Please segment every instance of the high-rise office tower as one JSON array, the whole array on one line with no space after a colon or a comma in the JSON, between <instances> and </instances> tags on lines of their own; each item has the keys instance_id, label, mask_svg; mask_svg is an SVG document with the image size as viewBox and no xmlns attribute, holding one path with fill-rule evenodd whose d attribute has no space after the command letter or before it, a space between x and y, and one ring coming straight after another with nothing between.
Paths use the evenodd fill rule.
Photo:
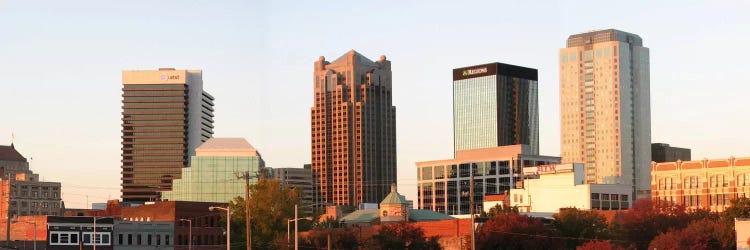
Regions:
<instances>
[{"instance_id":1,"label":"high-rise office tower","mask_svg":"<svg viewBox=\"0 0 750 250\"><path fill-rule=\"evenodd\" d=\"M213 97L203 90L202 70L176 70L172 68L163 68L158 70L122 71L123 93L122 134L122 197L124 201L140 202L159 199L160 191L171 190L172 180L180 178L182 167L188 167L190 156L195 155L195 149L213 135Z\"/></svg>"},{"instance_id":2,"label":"high-rise office tower","mask_svg":"<svg viewBox=\"0 0 750 250\"><path fill-rule=\"evenodd\" d=\"M538 73L535 69L500 63L486 64L454 69L453 78L454 152L466 150L521 144L530 145L533 154L539 154L539 143L538 92Z\"/></svg>"},{"instance_id":3,"label":"high-rise office tower","mask_svg":"<svg viewBox=\"0 0 750 250\"><path fill-rule=\"evenodd\" d=\"M580 162L585 163L587 183L613 183L634 185L634 197L639 198L647 196L650 189L650 163L651 159L650 110L649 49L643 46L641 38L637 35L613 29L608 29L569 36L566 48L560 49L561 149L563 162Z\"/></svg>"},{"instance_id":4,"label":"high-rise office tower","mask_svg":"<svg viewBox=\"0 0 750 250\"><path fill-rule=\"evenodd\" d=\"M311 110L312 170L317 187L316 203L330 203L341 205L356 206L360 203L379 203L389 192L391 184L396 183L396 121L395 108L392 103L391 63L383 56L375 62L352 50L332 62L328 62L322 55L314 65L314 106Z\"/></svg>"}]
</instances>

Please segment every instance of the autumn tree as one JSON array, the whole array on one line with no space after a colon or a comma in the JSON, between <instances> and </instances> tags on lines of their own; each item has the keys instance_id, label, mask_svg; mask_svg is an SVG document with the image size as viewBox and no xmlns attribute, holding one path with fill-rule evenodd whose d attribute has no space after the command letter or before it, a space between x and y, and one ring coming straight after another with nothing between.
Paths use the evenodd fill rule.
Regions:
<instances>
[{"instance_id":1,"label":"autumn tree","mask_svg":"<svg viewBox=\"0 0 750 250\"><path fill-rule=\"evenodd\" d=\"M572 249L588 241L583 239L606 239L608 236L608 225L605 217L596 211L588 210L582 210L575 208L565 208L560 210L560 212L554 215L552 225L558 232L561 236L573 238L583 238L581 239L568 239L566 244L569 249Z\"/></svg>"},{"instance_id":2,"label":"autumn tree","mask_svg":"<svg viewBox=\"0 0 750 250\"><path fill-rule=\"evenodd\" d=\"M264 249L275 248L275 239L282 236L286 237L287 227L287 219L294 219L294 205L299 203L299 191L289 187L282 188L278 180L268 179L262 179L250 187L250 208L251 216L252 244L253 248ZM232 229L231 238L232 242L246 242L245 217L245 199L239 196L229 203L232 211L231 224ZM232 248L240 249L244 249L244 245L239 244ZM301 231L304 228L300 226Z\"/></svg>"},{"instance_id":3,"label":"autumn tree","mask_svg":"<svg viewBox=\"0 0 750 250\"><path fill-rule=\"evenodd\" d=\"M593 240L587 242L582 245L577 247L576 250L626 250L623 247L608 240Z\"/></svg>"},{"instance_id":4,"label":"autumn tree","mask_svg":"<svg viewBox=\"0 0 750 250\"><path fill-rule=\"evenodd\" d=\"M671 230L654 238L649 245L648 249L689 249L693 250L710 249L733 249L736 247L735 236L733 229L730 225L723 221L714 221L706 219L693 222L683 229L677 229Z\"/></svg>"},{"instance_id":5,"label":"autumn tree","mask_svg":"<svg viewBox=\"0 0 750 250\"><path fill-rule=\"evenodd\" d=\"M421 228L417 227L412 224L407 222L399 223L386 224L381 227L376 235L373 235L369 243L371 249L399 249L422 250L428 250L441 249L436 237L426 238L424 232Z\"/></svg>"},{"instance_id":6,"label":"autumn tree","mask_svg":"<svg viewBox=\"0 0 750 250\"><path fill-rule=\"evenodd\" d=\"M564 242L557 238L555 232L545 227L540 219L530 217L513 213L500 213L493 217L490 217L486 223L480 228L477 234L476 244L478 249L504 249L508 250L523 249L559 249L564 248Z\"/></svg>"},{"instance_id":7,"label":"autumn tree","mask_svg":"<svg viewBox=\"0 0 750 250\"><path fill-rule=\"evenodd\" d=\"M617 214L614 219L611 226L611 230L615 238L635 243L638 249L646 249L649 243L655 236L666 232L672 229L681 229L688 225L692 218L686 211L684 206L670 203L666 203L654 202L649 199L640 199L635 202L631 209L625 211Z\"/></svg>"}]
</instances>

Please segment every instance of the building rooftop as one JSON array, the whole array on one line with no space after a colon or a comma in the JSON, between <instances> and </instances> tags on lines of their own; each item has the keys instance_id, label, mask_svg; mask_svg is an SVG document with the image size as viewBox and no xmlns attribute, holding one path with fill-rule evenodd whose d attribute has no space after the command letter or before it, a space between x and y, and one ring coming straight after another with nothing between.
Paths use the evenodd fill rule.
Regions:
<instances>
[{"instance_id":1,"label":"building rooftop","mask_svg":"<svg viewBox=\"0 0 750 250\"><path fill-rule=\"evenodd\" d=\"M404 196L401 195L397 192L395 183L394 185L393 183L391 186L391 192L381 201L380 205L397 204L408 204Z\"/></svg>"},{"instance_id":2,"label":"building rooftop","mask_svg":"<svg viewBox=\"0 0 750 250\"><path fill-rule=\"evenodd\" d=\"M15 149L13 144L9 145L11 146L6 146L0 145L0 160L13 161L26 161L26 158L24 157Z\"/></svg>"},{"instance_id":3,"label":"building rooftop","mask_svg":"<svg viewBox=\"0 0 750 250\"><path fill-rule=\"evenodd\" d=\"M567 40L567 47L573 47L582 46L588 44L603 42L616 41L628 43L637 46L643 46L642 39L641 37L635 34L630 33L614 29L606 29L600 30L591 31L583 33L571 35Z\"/></svg>"},{"instance_id":4,"label":"building rooftop","mask_svg":"<svg viewBox=\"0 0 750 250\"><path fill-rule=\"evenodd\" d=\"M196 148L196 156L259 156L256 149L246 140L243 138L211 138Z\"/></svg>"}]
</instances>

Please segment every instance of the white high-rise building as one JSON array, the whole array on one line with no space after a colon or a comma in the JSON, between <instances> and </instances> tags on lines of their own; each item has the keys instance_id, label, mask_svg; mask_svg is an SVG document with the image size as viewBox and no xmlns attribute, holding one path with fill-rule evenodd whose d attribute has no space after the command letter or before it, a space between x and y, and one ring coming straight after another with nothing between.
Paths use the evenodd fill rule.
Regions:
<instances>
[{"instance_id":1,"label":"white high-rise building","mask_svg":"<svg viewBox=\"0 0 750 250\"><path fill-rule=\"evenodd\" d=\"M641 198L648 197L650 188L650 163L651 159L649 49L643 46L641 38L637 35L613 29L609 29L573 35L568 38L566 48L560 49L561 151L562 161L566 163L581 162L585 164L585 183L622 184L634 185L634 197Z\"/></svg>"}]
</instances>

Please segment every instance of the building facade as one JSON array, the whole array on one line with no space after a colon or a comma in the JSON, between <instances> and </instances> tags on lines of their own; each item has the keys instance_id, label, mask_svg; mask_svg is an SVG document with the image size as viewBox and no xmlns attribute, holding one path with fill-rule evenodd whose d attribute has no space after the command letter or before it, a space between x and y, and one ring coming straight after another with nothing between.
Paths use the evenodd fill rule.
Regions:
<instances>
[{"instance_id":1,"label":"building facade","mask_svg":"<svg viewBox=\"0 0 750 250\"><path fill-rule=\"evenodd\" d=\"M4 217L8 216L10 217L32 215L62 215L64 208L61 197L61 183L57 182L44 182L39 180L39 175L30 170L28 161L16 150L13 144L9 146L0 146L0 171L3 175L0 178L0 214Z\"/></svg>"},{"instance_id":2,"label":"building facade","mask_svg":"<svg viewBox=\"0 0 750 250\"><path fill-rule=\"evenodd\" d=\"M672 147L668 144L664 143L651 143L652 161L658 163L665 162L686 161L691 161L691 149L687 148Z\"/></svg>"},{"instance_id":3,"label":"building facade","mask_svg":"<svg viewBox=\"0 0 750 250\"><path fill-rule=\"evenodd\" d=\"M643 46L642 39L637 35L613 29L609 29L573 35L568 38L566 48L560 49L561 141L562 162L578 162L585 163L586 183L619 184L633 185L639 198L648 196L650 170L649 163L651 159L649 49Z\"/></svg>"},{"instance_id":4,"label":"building facade","mask_svg":"<svg viewBox=\"0 0 750 250\"><path fill-rule=\"evenodd\" d=\"M491 148L457 151L455 159L418 162L416 163L418 176L418 208L430 210L451 215L469 214L470 206L470 184L472 175L475 183L474 194L474 200L477 205L477 211L481 211L485 194L499 194L509 191L513 188L520 188L523 184L522 168L556 163L560 163L560 157L542 156L533 154L530 145L513 145Z\"/></svg>"},{"instance_id":5,"label":"building facade","mask_svg":"<svg viewBox=\"0 0 750 250\"><path fill-rule=\"evenodd\" d=\"M172 180L181 178L181 169L188 166L190 158L197 147L213 135L213 97L203 90L202 70L176 70L172 68L163 68L158 70L122 71L123 90L122 135L122 197L124 201L135 201L140 202L159 199L160 191L171 190Z\"/></svg>"},{"instance_id":6,"label":"building facade","mask_svg":"<svg viewBox=\"0 0 750 250\"><path fill-rule=\"evenodd\" d=\"M391 63L383 56L375 62L352 50L332 62L328 62L321 56L314 66L314 105L311 110L312 170L317 187L316 203L326 203L356 207L360 203L377 203L389 193L389 185L396 182L396 111L392 103Z\"/></svg>"},{"instance_id":7,"label":"building facade","mask_svg":"<svg viewBox=\"0 0 750 250\"><path fill-rule=\"evenodd\" d=\"M48 216L46 224L48 236L47 249L113 249L112 243L113 227L114 218L76 217Z\"/></svg>"},{"instance_id":8,"label":"building facade","mask_svg":"<svg viewBox=\"0 0 750 250\"><path fill-rule=\"evenodd\" d=\"M292 187L302 189L301 198L302 204L314 204L313 198L314 190L311 168L310 169L306 163L305 168L274 168L270 171L273 173L273 178L277 179L282 187ZM304 209L308 214L312 214L312 207L307 207Z\"/></svg>"},{"instance_id":9,"label":"building facade","mask_svg":"<svg viewBox=\"0 0 750 250\"><path fill-rule=\"evenodd\" d=\"M245 197L245 180L236 176L241 173L247 172L254 178L250 178L250 184L255 184L264 171L265 163L257 150L243 138L211 138L196 149L196 155L192 157L191 167L182 169L181 179L173 180L173 191L164 191L162 196L163 200L209 202L228 202L238 196Z\"/></svg>"},{"instance_id":10,"label":"building facade","mask_svg":"<svg viewBox=\"0 0 750 250\"><path fill-rule=\"evenodd\" d=\"M527 167L523 170L525 175L523 188L511 189L508 198L511 207L517 207L519 212L557 214L560 209L573 207L586 210L594 209L599 210L626 210L632 206L633 199L631 186L622 184L586 184L585 179L584 165L580 163L569 163L567 164L560 164L542 165L534 167Z\"/></svg>"},{"instance_id":11,"label":"building facade","mask_svg":"<svg viewBox=\"0 0 750 250\"><path fill-rule=\"evenodd\" d=\"M538 73L535 69L500 63L486 64L454 69L453 78L454 151L494 147L521 144L530 145L532 154L539 154L538 82Z\"/></svg>"},{"instance_id":12,"label":"building facade","mask_svg":"<svg viewBox=\"0 0 750 250\"><path fill-rule=\"evenodd\" d=\"M114 233L112 243L114 250L139 250L162 249L174 249L174 228L174 222L151 222L129 221L114 221Z\"/></svg>"},{"instance_id":13,"label":"building facade","mask_svg":"<svg viewBox=\"0 0 750 250\"><path fill-rule=\"evenodd\" d=\"M652 163L651 182L652 198L657 201L674 203L683 205L691 209L706 209L719 212L724 211L730 204L730 200L741 197L750 197L750 157L742 158L731 157L726 159L719 159L691 161L683 161L656 163Z\"/></svg>"}]
</instances>

